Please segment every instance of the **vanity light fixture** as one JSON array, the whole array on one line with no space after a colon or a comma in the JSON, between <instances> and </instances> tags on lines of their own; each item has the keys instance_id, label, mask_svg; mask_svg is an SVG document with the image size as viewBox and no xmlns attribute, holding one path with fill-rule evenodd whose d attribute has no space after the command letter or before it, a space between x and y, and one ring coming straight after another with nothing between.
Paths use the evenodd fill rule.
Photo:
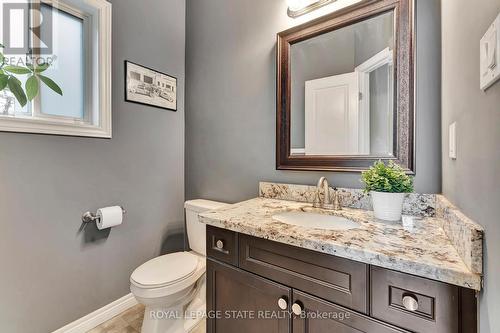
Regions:
<instances>
[{"instance_id":1,"label":"vanity light fixture","mask_svg":"<svg viewBox=\"0 0 500 333\"><path fill-rule=\"evenodd\" d=\"M292 17L292 18L300 16L322 7L326 5L336 1L337 0L287 0L288 8L288 16Z\"/></svg>"},{"instance_id":2,"label":"vanity light fixture","mask_svg":"<svg viewBox=\"0 0 500 333\"><path fill-rule=\"evenodd\" d=\"M333 12L342 9L346 8L366 0L287 0L288 8L288 17L295 18L311 12L318 9L331 4L333 8L328 12Z\"/></svg>"}]
</instances>

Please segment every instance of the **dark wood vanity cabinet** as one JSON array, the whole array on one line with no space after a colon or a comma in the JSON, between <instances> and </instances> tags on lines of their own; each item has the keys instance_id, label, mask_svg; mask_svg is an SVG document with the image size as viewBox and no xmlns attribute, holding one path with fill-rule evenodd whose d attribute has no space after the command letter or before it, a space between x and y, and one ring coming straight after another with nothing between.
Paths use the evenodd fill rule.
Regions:
<instances>
[{"instance_id":1,"label":"dark wood vanity cabinet","mask_svg":"<svg viewBox=\"0 0 500 333\"><path fill-rule=\"evenodd\" d=\"M231 266L209 259L207 259L207 311L210 318L207 322L207 332L212 333L233 333L286 333L290 332L290 322L287 316L266 319L266 313L279 309L277 303L280 298L288 302L291 298L292 292L290 288Z\"/></svg>"},{"instance_id":2,"label":"dark wood vanity cabinet","mask_svg":"<svg viewBox=\"0 0 500 333\"><path fill-rule=\"evenodd\" d=\"M474 291L443 283L365 264L322 253L207 226L207 332L213 333L399 333L476 333L476 301Z\"/></svg>"}]
</instances>

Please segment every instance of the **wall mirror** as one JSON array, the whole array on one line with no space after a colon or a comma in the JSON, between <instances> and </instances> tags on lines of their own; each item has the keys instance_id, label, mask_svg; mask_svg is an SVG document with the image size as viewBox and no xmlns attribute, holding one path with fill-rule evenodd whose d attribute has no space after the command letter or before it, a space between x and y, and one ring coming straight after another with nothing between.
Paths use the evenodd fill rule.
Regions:
<instances>
[{"instance_id":1,"label":"wall mirror","mask_svg":"<svg viewBox=\"0 0 500 333\"><path fill-rule=\"evenodd\" d=\"M413 10L411 0L376 0L363 2L356 7L321 18L279 33L277 47L277 169L301 170L363 171L377 160L393 160L405 168L410 173L414 172L413 89Z\"/></svg>"}]
</instances>

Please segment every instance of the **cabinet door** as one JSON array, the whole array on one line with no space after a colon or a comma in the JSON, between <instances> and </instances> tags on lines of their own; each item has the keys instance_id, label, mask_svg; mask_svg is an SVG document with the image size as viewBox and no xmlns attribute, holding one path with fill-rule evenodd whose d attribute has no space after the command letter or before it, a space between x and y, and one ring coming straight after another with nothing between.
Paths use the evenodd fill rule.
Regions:
<instances>
[{"instance_id":1,"label":"cabinet door","mask_svg":"<svg viewBox=\"0 0 500 333\"><path fill-rule=\"evenodd\" d=\"M386 324L350 310L299 291L293 290L293 303L292 308L294 312L302 310L302 315L293 315L292 327L293 325L293 333L363 333L407 333L409 332L390 325Z\"/></svg>"},{"instance_id":2,"label":"cabinet door","mask_svg":"<svg viewBox=\"0 0 500 333\"><path fill-rule=\"evenodd\" d=\"M289 333L291 321L287 311L291 297L291 289L255 275L207 258L207 312L208 316L207 327L208 333ZM281 305L286 307L284 312L277 304L282 299Z\"/></svg>"}]
</instances>

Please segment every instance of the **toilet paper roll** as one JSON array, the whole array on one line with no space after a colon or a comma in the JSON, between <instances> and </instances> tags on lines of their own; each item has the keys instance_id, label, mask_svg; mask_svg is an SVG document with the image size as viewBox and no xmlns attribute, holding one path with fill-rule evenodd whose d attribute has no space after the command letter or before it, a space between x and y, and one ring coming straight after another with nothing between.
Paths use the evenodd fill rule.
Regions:
<instances>
[{"instance_id":1,"label":"toilet paper roll","mask_svg":"<svg viewBox=\"0 0 500 333\"><path fill-rule=\"evenodd\" d=\"M112 227L122 224L123 218L123 209L119 206L114 206L108 207L98 209L96 214L99 219L97 221L97 226L99 230L101 230Z\"/></svg>"}]
</instances>

